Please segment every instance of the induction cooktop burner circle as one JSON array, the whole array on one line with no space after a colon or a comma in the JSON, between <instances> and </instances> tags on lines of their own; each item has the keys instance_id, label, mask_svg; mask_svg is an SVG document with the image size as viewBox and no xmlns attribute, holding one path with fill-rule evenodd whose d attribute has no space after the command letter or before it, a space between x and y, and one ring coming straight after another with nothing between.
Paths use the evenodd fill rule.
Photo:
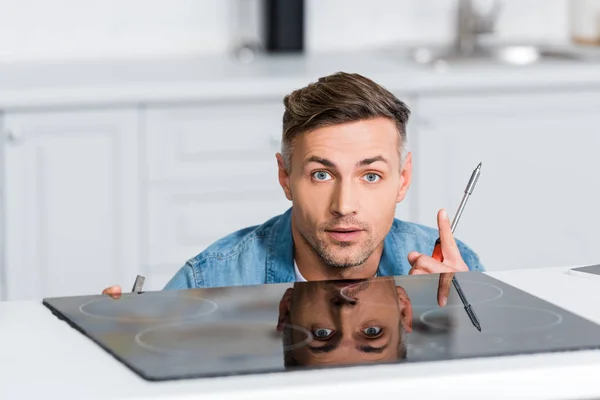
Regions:
<instances>
[{"instance_id":1,"label":"induction cooktop burner circle","mask_svg":"<svg viewBox=\"0 0 600 400\"><path fill-rule=\"evenodd\" d=\"M117 299L109 297L92 300L81 305L79 309L82 314L95 318L114 320L136 323L155 322L163 322L173 320L191 319L207 315L215 311L219 307L212 301L201 298L175 294L153 293L144 293L132 295L127 294Z\"/></svg>"},{"instance_id":2,"label":"induction cooktop burner circle","mask_svg":"<svg viewBox=\"0 0 600 400\"><path fill-rule=\"evenodd\" d=\"M468 298L471 305L479 305L495 301L503 296L504 292L500 287L487 283L460 279L461 288ZM435 290L419 290L414 284L406 287L412 289L409 295L411 302L411 308L417 308L430 307L437 304L437 290L439 278L430 278L436 282L432 285L430 282L428 285ZM375 304L382 305L375 301L370 301L368 297L358 295L363 287L367 282L362 282L348 285L340 289L340 295L347 300L357 300L364 304ZM452 306L451 302L462 305L458 294L454 292L453 286L451 286L451 297L449 300L449 306ZM396 303L390 303L389 306L397 307ZM397 282L396 286L402 286L402 284ZM356 298L353 293L357 293Z\"/></svg>"},{"instance_id":3,"label":"induction cooktop burner circle","mask_svg":"<svg viewBox=\"0 0 600 400\"><path fill-rule=\"evenodd\" d=\"M495 334L520 333L548 329L558 325L562 322L563 316L553 311L541 308L510 305L484 305L480 307L473 307L481 325L483 333ZM466 330L473 332L474 328L466 312L462 306L447 306L442 308L432 309L420 315L419 319L426 326L433 329L457 332ZM513 321L513 325L507 325L504 321Z\"/></svg>"},{"instance_id":4,"label":"induction cooktop burner circle","mask_svg":"<svg viewBox=\"0 0 600 400\"><path fill-rule=\"evenodd\" d=\"M139 332L134 339L139 346L155 352L181 356L201 356L205 358L219 358L225 355L229 357L259 357L272 355L304 346L312 341L313 337L310 331L298 326L286 324L289 328L299 331L304 335L301 341L292 345L284 346L282 342L282 335L276 331L276 323L272 321L264 321L256 320L242 321L236 320L234 321L209 321L201 323L196 321L191 321L164 325L148 328Z\"/></svg>"}]
</instances>

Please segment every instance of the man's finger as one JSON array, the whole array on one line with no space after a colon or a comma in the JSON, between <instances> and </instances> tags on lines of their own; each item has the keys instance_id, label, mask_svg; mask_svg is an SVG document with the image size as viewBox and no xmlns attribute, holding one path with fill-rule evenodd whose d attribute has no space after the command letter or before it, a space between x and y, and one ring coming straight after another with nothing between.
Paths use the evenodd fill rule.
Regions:
<instances>
[{"instance_id":1,"label":"man's finger","mask_svg":"<svg viewBox=\"0 0 600 400\"><path fill-rule=\"evenodd\" d=\"M421 253L415 251L411 251L407 256L407 258L411 266L416 262L421 255Z\"/></svg>"},{"instance_id":2,"label":"man's finger","mask_svg":"<svg viewBox=\"0 0 600 400\"><path fill-rule=\"evenodd\" d=\"M116 285L114 285L107 288L105 288L102 292L102 294L106 294L119 293L121 292L121 290L120 286Z\"/></svg>"},{"instance_id":3,"label":"man's finger","mask_svg":"<svg viewBox=\"0 0 600 400\"><path fill-rule=\"evenodd\" d=\"M122 291L120 286L116 285L107 288L102 291L102 294L108 295L114 299L118 299L121 297Z\"/></svg>"},{"instance_id":4,"label":"man's finger","mask_svg":"<svg viewBox=\"0 0 600 400\"><path fill-rule=\"evenodd\" d=\"M433 273L452 272L456 272L456 270L449 266L429 256L421 254L415 261L412 265L413 269L418 269L424 271L422 272L433 274Z\"/></svg>"},{"instance_id":5,"label":"man's finger","mask_svg":"<svg viewBox=\"0 0 600 400\"><path fill-rule=\"evenodd\" d=\"M441 273L439 278L438 293L438 303L442 308L446 305L450 290L451 283L455 273Z\"/></svg>"},{"instance_id":6,"label":"man's finger","mask_svg":"<svg viewBox=\"0 0 600 400\"><path fill-rule=\"evenodd\" d=\"M409 275L419 275L428 274L428 273L420 269L416 268L413 268L409 271Z\"/></svg>"},{"instance_id":7,"label":"man's finger","mask_svg":"<svg viewBox=\"0 0 600 400\"><path fill-rule=\"evenodd\" d=\"M440 239L443 257L444 260L452 261L461 258L461 255L451 230L451 224L447 213L445 209L442 209L438 212L437 219Z\"/></svg>"}]
</instances>

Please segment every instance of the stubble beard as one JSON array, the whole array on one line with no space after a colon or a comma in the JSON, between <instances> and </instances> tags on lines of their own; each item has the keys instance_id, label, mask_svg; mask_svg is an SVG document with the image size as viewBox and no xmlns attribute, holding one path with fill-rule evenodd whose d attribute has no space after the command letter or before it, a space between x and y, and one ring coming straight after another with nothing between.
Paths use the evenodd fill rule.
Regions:
<instances>
[{"instance_id":1,"label":"stubble beard","mask_svg":"<svg viewBox=\"0 0 600 400\"><path fill-rule=\"evenodd\" d=\"M307 240L315 252L328 267L338 269L344 269L356 267L365 263L375 250L374 240L370 237L363 242L356 243L342 242L331 243L326 240L317 237L312 240ZM352 247L359 247L358 250L344 254L337 254L341 250L351 250ZM321 231L325 234L325 231Z\"/></svg>"}]
</instances>

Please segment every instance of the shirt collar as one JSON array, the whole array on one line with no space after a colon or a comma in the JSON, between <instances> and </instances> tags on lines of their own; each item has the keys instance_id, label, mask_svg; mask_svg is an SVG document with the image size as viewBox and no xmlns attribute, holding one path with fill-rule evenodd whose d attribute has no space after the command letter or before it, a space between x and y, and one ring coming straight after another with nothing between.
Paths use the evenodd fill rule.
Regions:
<instances>
[{"instance_id":1,"label":"shirt collar","mask_svg":"<svg viewBox=\"0 0 600 400\"><path fill-rule=\"evenodd\" d=\"M270 234L266 260L266 283L294 282L296 277L294 271L294 250L291 226L291 214L292 208L290 207L287 211L280 215L274 223L272 228Z\"/></svg>"}]
</instances>

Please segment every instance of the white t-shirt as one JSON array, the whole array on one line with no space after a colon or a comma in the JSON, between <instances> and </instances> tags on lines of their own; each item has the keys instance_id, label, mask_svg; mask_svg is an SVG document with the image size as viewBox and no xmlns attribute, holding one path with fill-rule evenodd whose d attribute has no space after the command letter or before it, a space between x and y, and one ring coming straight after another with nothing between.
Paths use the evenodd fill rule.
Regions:
<instances>
[{"instance_id":1,"label":"white t-shirt","mask_svg":"<svg viewBox=\"0 0 600 400\"><path fill-rule=\"evenodd\" d=\"M302 275L299 270L295 261L294 259L294 264L296 280L298 282L307 282L305 278Z\"/></svg>"}]
</instances>

